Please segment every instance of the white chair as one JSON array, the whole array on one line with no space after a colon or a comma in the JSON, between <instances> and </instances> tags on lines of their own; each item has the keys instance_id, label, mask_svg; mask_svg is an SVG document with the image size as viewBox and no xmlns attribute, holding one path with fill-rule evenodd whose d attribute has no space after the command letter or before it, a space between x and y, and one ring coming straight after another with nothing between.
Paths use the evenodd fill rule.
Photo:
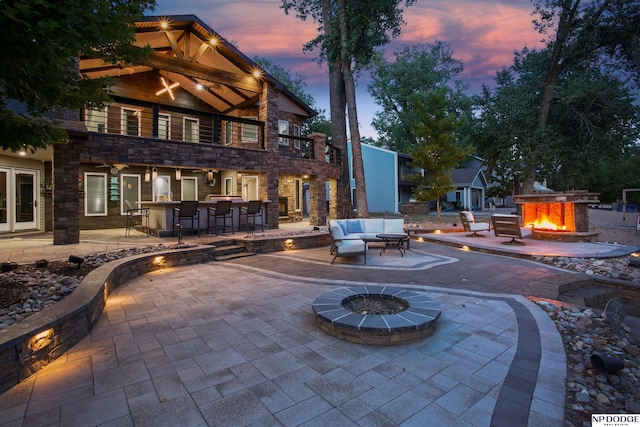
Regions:
<instances>
[{"instance_id":1,"label":"white chair","mask_svg":"<svg viewBox=\"0 0 640 427\"><path fill-rule=\"evenodd\" d=\"M362 255L364 255L364 263L366 266L366 255L368 247L366 242L359 238L344 239L346 238L340 226L334 221L330 221L330 233L332 240L332 244L330 250L330 252L334 257L331 263L332 265L337 257L352 257Z\"/></svg>"},{"instance_id":2,"label":"white chair","mask_svg":"<svg viewBox=\"0 0 640 427\"><path fill-rule=\"evenodd\" d=\"M490 223L476 223L474 217L473 213L469 211L461 211L459 215L465 231L472 232L468 237L485 237L484 235L478 234L478 231L490 231Z\"/></svg>"}]
</instances>

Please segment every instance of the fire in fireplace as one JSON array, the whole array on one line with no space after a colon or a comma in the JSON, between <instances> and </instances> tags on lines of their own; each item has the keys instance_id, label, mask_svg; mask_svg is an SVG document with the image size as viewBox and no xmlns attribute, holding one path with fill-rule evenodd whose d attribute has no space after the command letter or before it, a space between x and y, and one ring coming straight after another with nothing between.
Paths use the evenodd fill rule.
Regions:
<instances>
[{"instance_id":1,"label":"fire in fireplace","mask_svg":"<svg viewBox=\"0 0 640 427\"><path fill-rule=\"evenodd\" d=\"M554 192L514 196L515 203L521 205L522 211L522 225L533 227L533 237L540 239L551 240L578 241L597 241L597 233L589 233L588 205L599 203L598 194L585 191L573 191L564 193Z\"/></svg>"}]
</instances>

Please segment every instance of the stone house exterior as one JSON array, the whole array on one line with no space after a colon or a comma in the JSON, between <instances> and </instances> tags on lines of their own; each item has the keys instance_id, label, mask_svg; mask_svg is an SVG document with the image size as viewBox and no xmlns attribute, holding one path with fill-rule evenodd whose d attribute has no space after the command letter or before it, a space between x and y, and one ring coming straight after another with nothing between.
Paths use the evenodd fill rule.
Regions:
<instances>
[{"instance_id":1,"label":"stone house exterior","mask_svg":"<svg viewBox=\"0 0 640 427\"><path fill-rule=\"evenodd\" d=\"M327 182L333 188L340 176L340 153L326 142L323 134L300 136L301 121L316 114L285 87L196 17L186 16L146 17L136 24L136 47L151 46L152 52L143 64L112 64L99 60L81 57L78 70L91 78L109 76L117 81L112 88L112 102L103 110L84 110L67 113L62 122L69 136L67 141L30 154L0 152L0 196L4 193L4 201L0 208L0 235L24 231L52 231L54 244L78 244L81 229L125 228L127 207L146 203L177 202L184 200L204 201L217 197L265 201L267 227L276 229L281 222L302 221L302 197L309 199L310 225L326 225L327 215L326 191Z\"/></svg>"}]
</instances>

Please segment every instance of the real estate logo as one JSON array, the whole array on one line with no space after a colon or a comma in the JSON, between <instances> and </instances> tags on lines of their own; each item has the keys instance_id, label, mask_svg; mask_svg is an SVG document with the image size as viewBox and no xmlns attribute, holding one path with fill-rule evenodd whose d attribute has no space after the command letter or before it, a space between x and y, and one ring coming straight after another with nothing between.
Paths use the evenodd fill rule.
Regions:
<instances>
[{"instance_id":1,"label":"real estate logo","mask_svg":"<svg viewBox=\"0 0 640 427\"><path fill-rule=\"evenodd\" d=\"M591 419L592 427L640 427L640 415L636 414L592 414Z\"/></svg>"}]
</instances>

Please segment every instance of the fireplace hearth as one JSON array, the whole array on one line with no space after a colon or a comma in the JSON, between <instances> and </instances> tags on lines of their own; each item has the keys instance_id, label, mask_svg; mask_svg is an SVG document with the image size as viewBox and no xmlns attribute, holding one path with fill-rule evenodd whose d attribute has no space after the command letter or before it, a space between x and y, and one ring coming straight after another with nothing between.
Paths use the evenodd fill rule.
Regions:
<instances>
[{"instance_id":1,"label":"fireplace hearth","mask_svg":"<svg viewBox=\"0 0 640 427\"><path fill-rule=\"evenodd\" d=\"M532 237L542 240L548 240L574 242L579 241L593 242L597 241L598 234L589 231L588 205L599 203L598 193L590 193L586 191L577 190L568 192L554 192L519 195L514 197L514 202L522 207L522 225L534 227Z\"/></svg>"}]
</instances>

